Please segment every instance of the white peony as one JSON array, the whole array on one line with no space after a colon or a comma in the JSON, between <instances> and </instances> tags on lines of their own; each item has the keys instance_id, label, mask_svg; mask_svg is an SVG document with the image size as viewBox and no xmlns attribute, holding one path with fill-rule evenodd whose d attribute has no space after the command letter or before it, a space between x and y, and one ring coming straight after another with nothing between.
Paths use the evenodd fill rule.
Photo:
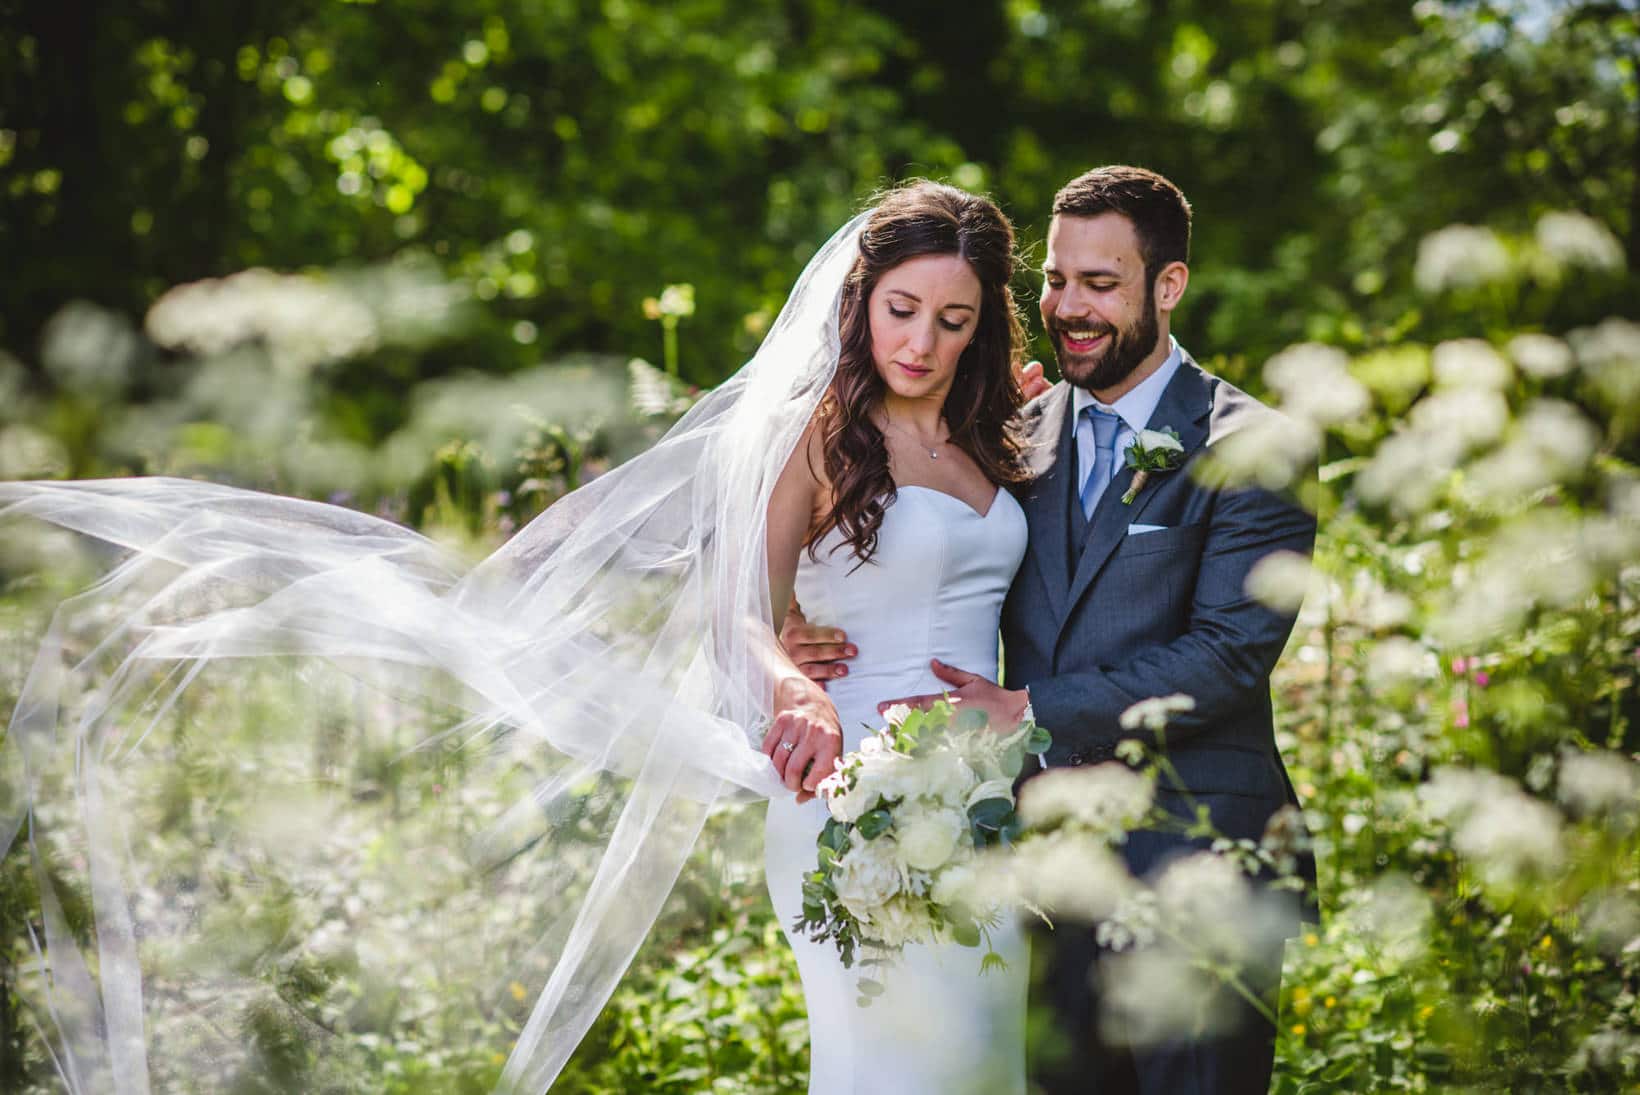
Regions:
<instances>
[{"instance_id":1,"label":"white peony","mask_svg":"<svg viewBox=\"0 0 1640 1095\"><path fill-rule=\"evenodd\" d=\"M914 761L915 773L907 772L908 780L918 795L947 804L966 804L969 792L978 778L966 762L953 751L940 750Z\"/></svg>"},{"instance_id":2,"label":"white peony","mask_svg":"<svg viewBox=\"0 0 1640 1095\"><path fill-rule=\"evenodd\" d=\"M911 870L935 871L950 859L968 830L967 817L962 811L945 807L902 807L896 817L896 833L900 861Z\"/></svg>"},{"instance_id":3,"label":"white peony","mask_svg":"<svg viewBox=\"0 0 1640 1095\"><path fill-rule=\"evenodd\" d=\"M876 910L902 889L903 875L895 861L897 850L893 838L883 836L876 840L857 843L838 861L831 878L832 887L838 899L856 919L869 920Z\"/></svg>"},{"instance_id":4,"label":"white peony","mask_svg":"<svg viewBox=\"0 0 1640 1095\"><path fill-rule=\"evenodd\" d=\"M875 807L880 799L897 799L904 794L902 771L908 759L889 751L879 751L867 754L860 754L855 773L855 782L851 794L860 795L866 804L860 808L861 814Z\"/></svg>"},{"instance_id":5,"label":"white peony","mask_svg":"<svg viewBox=\"0 0 1640 1095\"><path fill-rule=\"evenodd\" d=\"M904 723L911 713L911 708L907 705L902 703L890 706L883 714L885 722L890 726L898 727Z\"/></svg>"}]
</instances>

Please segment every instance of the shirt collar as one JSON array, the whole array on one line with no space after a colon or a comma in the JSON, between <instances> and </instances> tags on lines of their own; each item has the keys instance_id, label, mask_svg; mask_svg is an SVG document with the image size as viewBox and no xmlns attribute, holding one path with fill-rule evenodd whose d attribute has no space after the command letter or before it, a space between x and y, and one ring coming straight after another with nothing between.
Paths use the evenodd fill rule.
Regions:
<instances>
[{"instance_id":1,"label":"shirt collar","mask_svg":"<svg viewBox=\"0 0 1640 1095\"><path fill-rule=\"evenodd\" d=\"M1169 336L1170 353L1161 366L1152 374L1112 404L1104 404L1079 386L1072 389L1075 414L1080 416L1088 406L1097 406L1102 410L1117 414L1134 434L1146 428L1165 390L1182 363L1182 350L1174 337Z\"/></svg>"}]
</instances>

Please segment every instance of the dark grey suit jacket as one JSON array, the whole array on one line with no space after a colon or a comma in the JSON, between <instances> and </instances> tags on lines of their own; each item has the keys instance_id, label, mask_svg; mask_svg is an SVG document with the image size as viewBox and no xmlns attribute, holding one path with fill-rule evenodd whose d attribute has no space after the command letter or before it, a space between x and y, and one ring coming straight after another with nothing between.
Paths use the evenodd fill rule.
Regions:
<instances>
[{"instance_id":1,"label":"dark grey suit jacket","mask_svg":"<svg viewBox=\"0 0 1640 1095\"><path fill-rule=\"evenodd\" d=\"M1029 686L1035 718L1054 735L1048 765L1096 763L1110 759L1125 733L1117 720L1127 707L1145 698L1184 692L1195 699L1195 710L1173 720L1167 731L1167 753L1189 792L1251 796L1269 805L1262 817L1295 798L1274 741L1269 675L1294 625L1294 616L1269 610L1245 590L1247 576L1257 562L1277 549L1311 553L1317 528L1313 516L1289 499L1258 488L1213 488L1198 482L1191 469L1203 452L1242 428L1279 415L1256 399L1200 369L1186 354L1147 426L1175 428L1187 452L1183 468L1153 476L1132 504L1120 502L1135 473L1123 467L1087 522L1074 512L1077 483L1072 390L1062 382L1023 409L1032 479L1015 489L1030 524L1028 550L1004 606L1005 686ZM1128 525L1165 525L1163 530L1129 535Z\"/></svg>"}]
</instances>

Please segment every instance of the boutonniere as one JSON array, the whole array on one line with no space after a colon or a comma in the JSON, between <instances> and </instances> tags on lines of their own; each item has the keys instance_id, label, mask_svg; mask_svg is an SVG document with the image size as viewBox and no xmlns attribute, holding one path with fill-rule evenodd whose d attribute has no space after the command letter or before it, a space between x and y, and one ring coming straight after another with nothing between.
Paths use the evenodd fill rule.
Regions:
<instances>
[{"instance_id":1,"label":"boutonniere","mask_svg":"<svg viewBox=\"0 0 1640 1095\"><path fill-rule=\"evenodd\" d=\"M1151 473L1172 471L1182 465L1185 453L1180 436L1172 427L1164 427L1160 430L1141 430L1134 442L1126 451L1126 465L1136 471L1130 486L1120 499L1123 504L1131 504L1148 481Z\"/></svg>"}]
</instances>

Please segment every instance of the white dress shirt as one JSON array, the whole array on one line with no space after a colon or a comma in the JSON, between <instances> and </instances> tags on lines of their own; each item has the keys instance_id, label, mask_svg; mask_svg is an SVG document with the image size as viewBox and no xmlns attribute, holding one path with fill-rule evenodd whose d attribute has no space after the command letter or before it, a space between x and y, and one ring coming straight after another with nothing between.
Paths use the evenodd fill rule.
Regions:
<instances>
[{"instance_id":1,"label":"white dress shirt","mask_svg":"<svg viewBox=\"0 0 1640 1095\"><path fill-rule=\"evenodd\" d=\"M1093 406L1119 417L1122 423L1115 439L1115 459L1112 476L1125 464L1124 452L1136 441L1138 432L1149 427L1150 419L1164 392L1182 363L1182 353L1176 339L1169 335L1170 353L1161 366L1152 374L1112 404L1105 404L1080 387L1073 388L1073 404L1075 413L1079 495L1085 491L1088 476L1095 464L1095 441L1092 425L1084 415L1085 408ZM1177 423L1159 423L1161 427Z\"/></svg>"}]
</instances>

